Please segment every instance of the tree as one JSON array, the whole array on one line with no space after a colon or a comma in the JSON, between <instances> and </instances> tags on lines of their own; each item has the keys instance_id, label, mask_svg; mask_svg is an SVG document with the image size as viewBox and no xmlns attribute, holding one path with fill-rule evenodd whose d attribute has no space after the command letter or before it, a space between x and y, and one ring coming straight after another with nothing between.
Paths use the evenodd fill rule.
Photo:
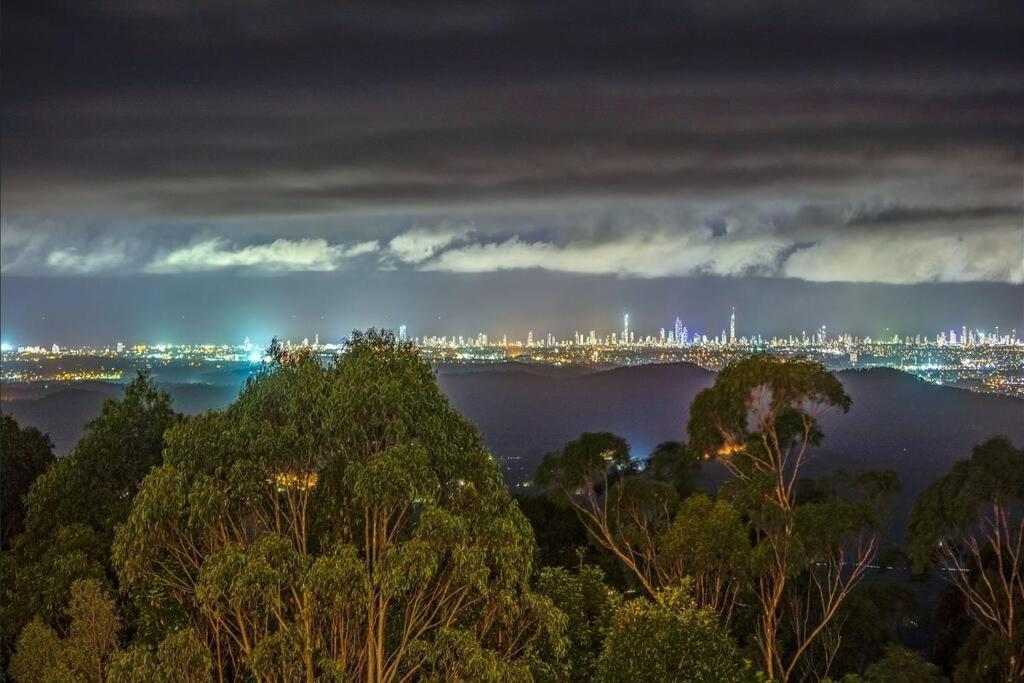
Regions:
<instances>
[{"instance_id":1,"label":"tree","mask_svg":"<svg viewBox=\"0 0 1024 683\"><path fill-rule=\"evenodd\" d=\"M69 455L63 458L34 484L28 496L27 535L37 538L51 536L55 529L73 524L83 524L95 530L106 539L112 539L114 527L126 518L132 499L144 477L152 467L160 463L166 430L181 418L172 410L170 397L154 385L147 374L140 373L125 389L121 400L105 400L99 416L88 423L81 439Z\"/></svg>"},{"instance_id":2,"label":"tree","mask_svg":"<svg viewBox=\"0 0 1024 683\"><path fill-rule=\"evenodd\" d=\"M704 494L693 494L682 502L671 524L660 540L660 551L656 560L664 584L680 583L684 577L691 577L693 594L697 604L720 614L724 624L730 623L742 590L749 582L750 546L746 526L738 510L726 500L713 500Z\"/></svg>"},{"instance_id":3,"label":"tree","mask_svg":"<svg viewBox=\"0 0 1024 683\"><path fill-rule=\"evenodd\" d=\"M212 663L210 652L191 628L171 633L163 640L155 651L141 645L135 645L120 653L111 661L107 678L108 683L207 683L212 678Z\"/></svg>"},{"instance_id":4,"label":"tree","mask_svg":"<svg viewBox=\"0 0 1024 683\"><path fill-rule=\"evenodd\" d=\"M24 628L18 637L15 652L11 658L8 672L17 683L42 683L59 681L68 676L69 668L63 644L57 632L37 617Z\"/></svg>"},{"instance_id":5,"label":"tree","mask_svg":"<svg viewBox=\"0 0 1024 683\"><path fill-rule=\"evenodd\" d=\"M597 665L597 680L606 682L659 681L677 681L681 683L727 683L759 680L760 676L740 656L735 644L719 623L718 615L711 611L698 608L689 593L685 583L679 587L658 592L653 600L642 598L627 601L615 613Z\"/></svg>"},{"instance_id":6,"label":"tree","mask_svg":"<svg viewBox=\"0 0 1024 683\"><path fill-rule=\"evenodd\" d=\"M900 646L890 646L885 652L883 658L869 666L864 677L865 683L889 683L895 681L902 683L941 683L946 680L942 675L938 667L924 659L919 653Z\"/></svg>"},{"instance_id":7,"label":"tree","mask_svg":"<svg viewBox=\"0 0 1024 683\"><path fill-rule=\"evenodd\" d=\"M543 653L557 668L552 677L558 680L579 681L593 681L598 656L612 617L621 602L621 596L605 584L603 572L596 567L584 565L574 572L560 567L546 567L540 571L536 583L537 592L550 598L555 606L567 616L568 651L566 657L560 659L556 653Z\"/></svg>"},{"instance_id":8,"label":"tree","mask_svg":"<svg viewBox=\"0 0 1024 683\"><path fill-rule=\"evenodd\" d=\"M66 610L69 623L69 634L62 640L55 630L36 617L22 632L17 640L17 649L11 660L10 673L18 683L42 683L58 681L84 681L104 683L107 675L107 665L118 649L118 634L120 627L113 599L104 593L98 580L90 579L72 583L70 602Z\"/></svg>"},{"instance_id":9,"label":"tree","mask_svg":"<svg viewBox=\"0 0 1024 683\"><path fill-rule=\"evenodd\" d=\"M110 547L116 525L125 520L133 498L145 474L161 460L165 430L180 419L171 408L169 396L155 387L144 373L125 387L123 398L104 402L99 416L87 424L82 438L69 455L60 459L34 482L26 498L25 530L13 542L12 552L3 558L3 642L8 643L37 614L49 625L63 627L71 584L81 579L111 580Z\"/></svg>"},{"instance_id":10,"label":"tree","mask_svg":"<svg viewBox=\"0 0 1024 683\"><path fill-rule=\"evenodd\" d=\"M581 524L575 511L571 508L559 503L544 495L519 495L515 496L520 508L533 529L537 546L536 566L572 568L579 566L582 556L585 561L596 564L600 560L590 543L586 529Z\"/></svg>"},{"instance_id":11,"label":"tree","mask_svg":"<svg viewBox=\"0 0 1024 683\"><path fill-rule=\"evenodd\" d=\"M0 507L0 520L2 524L2 536L0 549L9 550L11 539L23 529L25 510L24 498L33 483L54 461L53 446L48 436L33 427L21 428L13 417L0 414Z\"/></svg>"},{"instance_id":12,"label":"tree","mask_svg":"<svg viewBox=\"0 0 1024 683\"><path fill-rule=\"evenodd\" d=\"M498 470L475 429L448 404L431 369L411 345L397 342L389 332L354 333L344 352L329 364L305 353L281 355L273 370L249 381L236 402L225 410L192 417L169 430L164 462L147 476L125 524L119 528L113 550L119 577L132 596L155 642L169 629L191 628L209 649L217 679L251 676L258 680L313 680L320 676L394 682L429 677L484 679L526 674L541 641L560 651L565 618L546 598L529 590L534 545L530 527L505 489Z\"/></svg>"},{"instance_id":13,"label":"tree","mask_svg":"<svg viewBox=\"0 0 1024 683\"><path fill-rule=\"evenodd\" d=\"M666 482L673 486L679 498L683 499L695 492L697 479L700 470L701 458L683 443L675 441L666 441L657 445L648 457L644 465L644 473L653 479Z\"/></svg>"},{"instance_id":14,"label":"tree","mask_svg":"<svg viewBox=\"0 0 1024 683\"><path fill-rule=\"evenodd\" d=\"M120 626L113 599L104 593L99 582L94 579L75 582L71 587L71 595L68 611L70 626L66 646L71 669L89 679L102 683L105 679L107 664L117 649Z\"/></svg>"},{"instance_id":15,"label":"tree","mask_svg":"<svg viewBox=\"0 0 1024 683\"><path fill-rule=\"evenodd\" d=\"M555 499L572 507L596 544L612 553L631 573L651 598L663 588L677 585L686 577L695 576L693 595L700 607L715 610L726 624L731 617L749 553L745 527L733 506L724 500L713 502L705 495L692 495L681 504L677 491L679 478L671 473L688 470L689 452L685 447L661 447L656 463L641 473L629 454L629 446L622 438L610 433L586 433L557 451L545 455L538 470L538 484ZM671 456L683 459L683 465L672 465ZM666 472L671 482L659 477ZM713 533L708 533L707 523L713 526Z\"/></svg>"},{"instance_id":16,"label":"tree","mask_svg":"<svg viewBox=\"0 0 1024 683\"><path fill-rule=\"evenodd\" d=\"M971 458L956 463L948 474L934 482L917 498L909 523L910 553L917 572L937 562L942 565L959 593L976 629L971 644L976 659L958 673L958 679L969 680L968 668L990 679L1018 680L1024 676L1024 450L1018 449L1005 437L993 437L974 448Z\"/></svg>"},{"instance_id":17,"label":"tree","mask_svg":"<svg viewBox=\"0 0 1024 683\"><path fill-rule=\"evenodd\" d=\"M864 673L870 665L882 659L888 648L900 642L900 628L915 616L919 607L915 593L902 577L902 572L864 580L845 603L838 618L842 621L841 642L831 669L838 672L853 672ZM880 557L875 564L885 565Z\"/></svg>"},{"instance_id":18,"label":"tree","mask_svg":"<svg viewBox=\"0 0 1024 683\"><path fill-rule=\"evenodd\" d=\"M838 645L836 616L878 551L877 512L881 499L899 487L893 474L859 475L843 482L853 499L840 494L839 487L813 501L801 503L799 485L804 465L821 439L820 418L827 410L847 411L852 403L839 381L820 364L806 359L789 359L760 354L732 363L718 374L714 386L699 393L691 406L688 428L691 449L720 460L734 477L724 491L746 517L755 540L753 563L753 588L759 610L754 638L768 676L787 681L801 673L822 679ZM821 667L806 657L815 648L821 649Z\"/></svg>"}]
</instances>

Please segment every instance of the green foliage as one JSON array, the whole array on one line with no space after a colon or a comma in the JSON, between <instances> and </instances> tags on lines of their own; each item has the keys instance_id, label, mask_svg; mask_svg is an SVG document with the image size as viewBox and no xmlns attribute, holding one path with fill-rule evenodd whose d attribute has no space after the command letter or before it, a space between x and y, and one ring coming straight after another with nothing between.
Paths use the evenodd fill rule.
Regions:
<instances>
[{"instance_id":1,"label":"green foliage","mask_svg":"<svg viewBox=\"0 0 1024 683\"><path fill-rule=\"evenodd\" d=\"M533 528L537 546L536 565L541 566L554 566L571 568L580 564L582 554L587 562L597 563L599 559L593 551L588 538L586 530L573 509L557 503L548 496L542 495L518 495L515 500Z\"/></svg>"},{"instance_id":2,"label":"green foliage","mask_svg":"<svg viewBox=\"0 0 1024 683\"><path fill-rule=\"evenodd\" d=\"M621 437L611 433L585 433L575 440L566 444L560 449L544 456L538 469L536 480L540 487L556 497L566 494L572 495L584 488L596 486L608 477L635 472L637 467L631 457L628 443Z\"/></svg>"},{"instance_id":3,"label":"green foliage","mask_svg":"<svg viewBox=\"0 0 1024 683\"><path fill-rule=\"evenodd\" d=\"M841 618L843 624L841 641L831 670L839 672L849 671L864 672L870 664L882 658L887 648L899 642L899 628L918 611L917 598L900 574L893 576L885 574L879 577L871 577L858 587L843 606Z\"/></svg>"},{"instance_id":4,"label":"green foliage","mask_svg":"<svg viewBox=\"0 0 1024 683\"><path fill-rule=\"evenodd\" d=\"M95 529L106 538L112 537L114 527L126 518L133 496L146 473L160 462L164 432L179 419L170 407L170 397L152 384L147 375L141 374L125 387L123 399L105 401L99 416L87 424L83 436L71 453L52 468L34 485L28 497L27 533L36 538L50 536L54 530L69 524L80 523Z\"/></svg>"},{"instance_id":5,"label":"green foliage","mask_svg":"<svg viewBox=\"0 0 1024 683\"><path fill-rule=\"evenodd\" d=\"M953 672L953 680L957 683L987 683L991 681L1009 681L1020 680L1020 676L1012 673L1007 663L1013 656L1019 662L1024 653L1019 641L1015 643L976 624L969 632L968 636L956 653L956 660Z\"/></svg>"},{"instance_id":6,"label":"green foliage","mask_svg":"<svg viewBox=\"0 0 1024 683\"><path fill-rule=\"evenodd\" d=\"M0 521L2 532L0 539L0 548L7 550L13 537L23 530L25 511L24 498L33 483L55 460L50 439L36 428L30 427L21 428L12 416L0 415Z\"/></svg>"},{"instance_id":7,"label":"green foliage","mask_svg":"<svg viewBox=\"0 0 1024 683\"><path fill-rule=\"evenodd\" d=\"M17 640L16 651L11 659L10 672L18 683L73 681L103 683L106 679L108 663L118 650L118 636L120 625L113 600L104 593L98 580L90 579L73 582L70 591L70 602L66 610L69 623L69 635L63 639L39 618L34 619L22 631Z\"/></svg>"},{"instance_id":8,"label":"green foliage","mask_svg":"<svg viewBox=\"0 0 1024 683\"><path fill-rule=\"evenodd\" d=\"M955 534L972 531L986 507L1001 499L1015 506L1024 503L1024 450L1018 449L1005 437L994 437L975 447L970 459L958 461L949 473L932 483L916 500L908 525L909 551L915 570L921 571L931 564L937 556L941 541Z\"/></svg>"},{"instance_id":9,"label":"green foliage","mask_svg":"<svg viewBox=\"0 0 1024 683\"><path fill-rule=\"evenodd\" d=\"M12 552L3 558L3 638L8 643L36 614L53 626L63 626L63 607L69 601L71 583L80 579L111 577L110 549L115 527L127 517L131 502L145 474L161 460L164 431L180 419L171 409L169 396L158 389L142 374L125 387L123 399L105 401L99 416L87 424L84 435L72 452L58 461L35 481L26 499L25 531L14 539Z\"/></svg>"},{"instance_id":10,"label":"green foliage","mask_svg":"<svg viewBox=\"0 0 1024 683\"><path fill-rule=\"evenodd\" d=\"M695 492L697 477L699 473L702 458L685 444L674 441L666 441L657 445L647 458L643 470L644 474L653 479L671 484L674 488L678 497L682 499Z\"/></svg>"},{"instance_id":11,"label":"green foliage","mask_svg":"<svg viewBox=\"0 0 1024 683\"><path fill-rule=\"evenodd\" d=\"M546 660L557 664L557 680L588 681L594 677L597 658L612 616L621 603L621 596L605 584L603 571L595 567L583 565L575 572L559 567L548 567L541 570L536 581L537 592L550 598L553 603L567 618L566 634L568 638L568 651L566 657L561 659L554 653L546 653Z\"/></svg>"},{"instance_id":12,"label":"green foliage","mask_svg":"<svg viewBox=\"0 0 1024 683\"><path fill-rule=\"evenodd\" d=\"M877 551L883 508L900 486L892 472L842 473L807 483L800 473L822 438L820 417L826 410L848 411L852 401L837 378L819 363L803 358L793 359L760 354L731 363L718 374L714 386L699 393L690 408L690 447L708 457L718 458L734 477L720 492L746 519L753 546L749 567L754 605L754 641L767 674L785 681L803 677L824 677L841 637L841 609L867 571Z\"/></svg>"},{"instance_id":13,"label":"green foliage","mask_svg":"<svg viewBox=\"0 0 1024 683\"><path fill-rule=\"evenodd\" d=\"M938 667L924 659L919 653L899 646L890 646L883 657L868 668L864 677L864 683L941 683L946 680L942 675Z\"/></svg>"},{"instance_id":14,"label":"green foliage","mask_svg":"<svg viewBox=\"0 0 1024 683\"><path fill-rule=\"evenodd\" d=\"M163 640L155 651L139 645L133 646L117 654L110 663L107 679L107 683L204 683L210 681L212 676L212 661L209 651L192 630L188 629L172 633Z\"/></svg>"},{"instance_id":15,"label":"green foliage","mask_svg":"<svg viewBox=\"0 0 1024 683\"><path fill-rule=\"evenodd\" d=\"M120 625L115 609L114 601L104 593L98 581L91 579L72 583L68 615L70 622L69 634L66 641L66 648L71 668L91 680L103 682L107 663L118 647L118 636Z\"/></svg>"},{"instance_id":16,"label":"green foliage","mask_svg":"<svg viewBox=\"0 0 1024 683\"><path fill-rule=\"evenodd\" d=\"M941 557L942 564L956 570L947 573L960 594L973 626L958 655L955 677L958 682L1024 678L1024 547L1020 544L1024 534L1024 450L1018 449L1005 437L994 437L975 447L970 458L956 463L949 473L936 481L918 497L909 522L910 553L914 569L921 571Z\"/></svg>"},{"instance_id":17,"label":"green foliage","mask_svg":"<svg viewBox=\"0 0 1024 683\"><path fill-rule=\"evenodd\" d=\"M68 679L70 669L62 641L56 632L39 618L35 618L24 628L17 639L16 650L10 660L9 673L18 683L49 683Z\"/></svg>"},{"instance_id":18,"label":"green foliage","mask_svg":"<svg viewBox=\"0 0 1024 683\"><path fill-rule=\"evenodd\" d=\"M746 575L749 562L750 544L745 523L737 509L726 500L713 500L704 494L695 494L684 500L670 526L665 532L661 544L662 551L658 561L667 566L678 565L690 574L720 574L730 573L742 576Z\"/></svg>"},{"instance_id":19,"label":"green foliage","mask_svg":"<svg viewBox=\"0 0 1024 683\"><path fill-rule=\"evenodd\" d=\"M597 681L665 681L721 683L759 680L759 676L742 659L735 644L721 626L715 613L697 608L685 583L682 587L660 592L655 601L641 598L627 601L615 612L597 666Z\"/></svg>"},{"instance_id":20,"label":"green foliage","mask_svg":"<svg viewBox=\"0 0 1024 683\"><path fill-rule=\"evenodd\" d=\"M276 368L250 381L232 407L187 419L168 431L164 463L147 477L113 546L118 575L152 629L143 636L152 643L163 638L166 630L189 626L203 639L216 667L231 676L280 679L292 676L395 680L401 676L473 679L488 672L528 671L539 642L560 651L565 618L547 599L530 591L534 545L530 527L503 485L500 474L475 429L448 404L429 366L411 346L397 343L390 334L355 332L344 353L329 365L305 354L279 354ZM178 618L161 622L156 613L170 605Z\"/></svg>"},{"instance_id":21,"label":"green foliage","mask_svg":"<svg viewBox=\"0 0 1024 683\"><path fill-rule=\"evenodd\" d=\"M777 433L779 443L785 445L800 441L817 443L822 437L814 408L826 406L848 411L852 403L838 379L819 363L803 358L790 359L766 354L757 354L730 364L719 372L713 387L700 392L690 407L690 420L688 424L689 445L696 452L713 458L729 445L744 445L753 451L758 448L758 437L767 426L758 419L770 419L770 428Z\"/></svg>"}]
</instances>

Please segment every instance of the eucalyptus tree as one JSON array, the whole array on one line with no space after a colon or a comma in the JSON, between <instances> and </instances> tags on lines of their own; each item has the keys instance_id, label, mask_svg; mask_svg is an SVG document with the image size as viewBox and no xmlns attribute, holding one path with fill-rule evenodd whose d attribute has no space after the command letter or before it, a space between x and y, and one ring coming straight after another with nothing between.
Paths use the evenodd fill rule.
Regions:
<instances>
[{"instance_id":1,"label":"eucalyptus tree","mask_svg":"<svg viewBox=\"0 0 1024 683\"><path fill-rule=\"evenodd\" d=\"M91 578L107 582L113 579L110 554L115 527L126 519L134 496L147 472L161 461L165 431L181 418L172 409L169 395L157 388L146 374L140 374L125 387L121 399L105 401L98 416L88 423L80 440L69 454L59 459L34 481L25 499L24 531L13 539L11 552L3 556L2 625L5 647L35 615L51 626L63 626L72 583Z\"/></svg>"},{"instance_id":2,"label":"eucalyptus tree","mask_svg":"<svg viewBox=\"0 0 1024 683\"><path fill-rule=\"evenodd\" d=\"M652 599L640 598L627 601L614 613L596 668L596 680L608 683L642 681L676 681L680 683L744 683L764 680L762 675L743 659L735 643L721 625L715 612L699 608L688 590L689 584L684 582L675 587L658 591Z\"/></svg>"},{"instance_id":3,"label":"eucalyptus tree","mask_svg":"<svg viewBox=\"0 0 1024 683\"><path fill-rule=\"evenodd\" d=\"M536 582L536 590L549 598L567 617L566 633L568 640L567 654L559 658L555 652L542 652L543 658L550 662L549 670L551 680L570 681L589 681L594 679L597 660L613 617L622 603L622 596L606 584L604 574L598 567L583 564L573 571L560 567L546 567L540 570Z\"/></svg>"},{"instance_id":4,"label":"eucalyptus tree","mask_svg":"<svg viewBox=\"0 0 1024 683\"><path fill-rule=\"evenodd\" d=\"M33 427L21 427L14 418L8 415L0 415L0 530L0 549L5 550L9 549L11 539L23 530L25 511L24 498L33 483L55 460L52 443L49 437Z\"/></svg>"},{"instance_id":5,"label":"eucalyptus tree","mask_svg":"<svg viewBox=\"0 0 1024 683\"><path fill-rule=\"evenodd\" d=\"M69 603L66 609L68 626L64 637L37 617L24 628L18 638L16 651L12 657L9 672L18 683L50 683L58 681L80 681L94 683L106 682L110 661L119 650L119 633L121 626L116 612L114 600L104 592L99 582L93 578L74 582L71 587Z\"/></svg>"},{"instance_id":6,"label":"eucalyptus tree","mask_svg":"<svg viewBox=\"0 0 1024 683\"><path fill-rule=\"evenodd\" d=\"M914 566L919 571L936 563L942 565L959 594L975 627L972 644L977 651L974 662L963 661L958 667L958 680L1019 680L1024 678L1024 450L1015 448L1005 437L994 437L975 447L970 458L956 463L950 472L933 483L917 498L909 523L910 551Z\"/></svg>"},{"instance_id":7,"label":"eucalyptus tree","mask_svg":"<svg viewBox=\"0 0 1024 683\"><path fill-rule=\"evenodd\" d=\"M884 498L899 489L893 473L864 473L833 481L829 490L809 501L801 500L801 485L806 464L823 437L820 418L829 410L848 411L852 402L839 380L820 364L803 358L790 359L761 354L732 363L719 373L713 386L699 393L691 406L688 427L690 447L710 458L717 458L733 476L722 491L746 517L754 544L750 580L757 610L754 638L768 677L786 681L799 677L823 678L839 644L840 609L869 568L879 546L879 509Z\"/></svg>"},{"instance_id":8,"label":"eucalyptus tree","mask_svg":"<svg viewBox=\"0 0 1024 683\"><path fill-rule=\"evenodd\" d=\"M679 585L685 578L693 578L690 590L698 606L716 611L726 625L731 619L746 572L750 549L745 526L737 510L727 500L713 500L702 494L693 494L680 501L679 491L689 491L691 459L686 446L662 444L655 452L656 460L643 469L631 458L627 442L611 433L587 433L544 457L538 471L538 483L550 496L575 510L593 540L617 557L651 598L665 588Z\"/></svg>"},{"instance_id":9,"label":"eucalyptus tree","mask_svg":"<svg viewBox=\"0 0 1024 683\"><path fill-rule=\"evenodd\" d=\"M210 650L216 678L249 677L262 681L341 679L401 681L430 677L477 680L528 677L541 643L561 653L565 617L550 600L529 590L534 544L531 528L504 487L498 468L472 425L453 409L437 385L433 371L414 349L385 332L354 333L343 354L328 362L307 354L278 354L275 368L249 381L233 406L185 420L168 432L164 463L148 476L116 538L114 552L119 576L142 613L142 632L156 642L169 629L191 628Z\"/></svg>"}]
</instances>

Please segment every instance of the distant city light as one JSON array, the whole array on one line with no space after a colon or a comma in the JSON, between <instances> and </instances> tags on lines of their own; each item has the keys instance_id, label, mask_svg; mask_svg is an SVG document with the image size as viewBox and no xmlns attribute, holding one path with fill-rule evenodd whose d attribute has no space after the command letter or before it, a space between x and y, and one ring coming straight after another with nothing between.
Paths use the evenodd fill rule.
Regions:
<instances>
[{"instance_id":1,"label":"distant city light","mask_svg":"<svg viewBox=\"0 0 1024 683\"><path fill-rule=\"evenodd\" d=\"M836 332L821 324L816 330L769 337L741 330L735 309L725 312L721 334L708 335L686 325L680 316L647 335L624 313L620 328L607 331L578 329L569 337L560 337L550 331L527 330L524 338L508 334L492 337L481 331L470 337L458 334L414 336L405 325L398 326L398 338L410 344L430 363L485 364L513 362L569 366L617 367L644 364L688 362L714 371L750 354L770 352L783 357L810 357L832 370L880 367L895 368L936 384L1024 398L1024 342L1015 330L988 333L965 325L928 334L897 334L888 329L878 338ZM53 343L24 345L3 343L4 364L0 374L1 382L121 380L140 367L201 367L207 364L245 364L251 373L270 360L262 346L247 336L241 343L141 344L116 341L103 347ZM345 343L322 343L317 333L295 345L290 339L279 342L284 350L305 349L324 358L344 354Z\"/></svg>"},{"instance_id":2,"label":"distant city light","mask_svg":"<svg viewBox=\"0 0 1024 683\"><path fill-rule=\"evenodd\" d=\"M13 351L14 347L10 343L6 342L0 342L0 352L6 352Z\"/></svg>"}]
</instances>

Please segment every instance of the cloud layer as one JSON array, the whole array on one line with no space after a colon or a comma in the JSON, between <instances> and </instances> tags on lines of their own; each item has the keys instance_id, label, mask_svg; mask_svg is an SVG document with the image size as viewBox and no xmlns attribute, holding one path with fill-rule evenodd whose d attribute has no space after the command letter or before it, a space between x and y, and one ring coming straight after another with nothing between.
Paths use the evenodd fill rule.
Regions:
<instances>
[{"instance_id":1,"label":"cloud layer","mask_svg":"<svg viewBox=\"0 0 1024 683\"><path fill-rule=\"evenodd\" d=\"M296 240L278 239L266 244L257 244L240 247L232 247L223 239L213 238L162 254L144 267L144 271L152 273L181 273L242 268L273 273L284 272L327 271L337 270L344 261L376 251L378 246L374 240L349 246L328 244L324 239L310 239Z\"/></svg>"},{"instance_id":2,"label":"cloud layer","mask_svg":"<svg viewBox=\"0 0 1024 683\"><path fill-rule=\"evenodd\" d=\"M329 272L344 269L392 271L398 269L459 274L540 270L561 273L643 279L690 276L789 278L817 282L852 282L898 284L973 282L1024 283L1024 233L1019 226L1020 209L1010 206L961 209L951 218L952 210L875 204L861 207L834 207L818 205L730 207L696 212L689 207L655 212L644 210L568 215L544 229L522 227L553 219L550 210L534 216L497 216L469 227L456 227L444 220L433 226L419 224L380 240L332 241L324 237L237 242L205 232L186 240L168 238L159 247L144 235L115 240L105 235L84 242L72 229L51 238L46 231L32 232L19 223L7 223L4 232L4 275L182 274L225 271L267 275L303 272Z\"/></svg>"},{"instance_id":3,"label":"cloud layer","mask_svg":"<svg viewBox=\"0 0 1024 683\"><path fill-rule=\"evenodd\" d=\"M273 275L347 270L476 273L535 271L641 278L703 275L903 284L978 281L1020 283L1024 256L1021 197L1024 90L1020 89L1024 4L997 0L953 0L935 5L868 2L674 3L628 8L612 0L567 0L554 13L545 2L390 5L324 2L310 12L273 0L248 13L229 1L163 3L61 1L52 7L17 2L5 11L1 273L11 276L184 275L202 273Z\"/></svg>"}]
</instances>

